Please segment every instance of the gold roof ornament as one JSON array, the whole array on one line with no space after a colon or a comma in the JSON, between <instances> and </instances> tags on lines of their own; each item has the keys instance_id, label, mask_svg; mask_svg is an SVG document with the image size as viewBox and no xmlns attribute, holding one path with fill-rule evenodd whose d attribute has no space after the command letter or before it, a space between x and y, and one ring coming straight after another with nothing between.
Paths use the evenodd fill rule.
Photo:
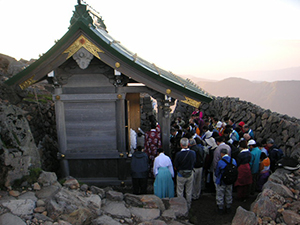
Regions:
<instances>
[{"instance_id":1,"label":"gold roof ornament","mask_svg":"<svg viewBox=\"0 0 300 225\"><path fill-rule=\"evenodd\" d=\"M37 81L33 79L34 77L34 75L27 80L20 84L19 85L22 90L26 89L28 87L36 82Z\"/></svg>"},{"instance_id":2,"label":"gold roof ornament","mask_svg":"<svg viewBox=\"0 0 300 225\"><path fill-rule=\"evenodd\" d=\"M166 93L167 95L171 94L172 90L171 92L171 89L166 89Z\"/></svg>"},{"instance_id":3,"label":"gold roof ornament","mask_svg":"<svg viewBox=\"0 0 300 225\"><path fill-rule=\"evenodd\" d=\"M104 53L104 52L91 42L83 35L81 35L78 39L71 44L63 53L63 54L66 53L68 54L67 60L68 59L76 53L79 49L83 47L89 52L99 59L100 59L98 52L99 53Z\"/></svg>"},{"instance_id":4,"label":"gold roof ornament","mask_svg":"<svg viewBox=\"0 0 300 225\"><path fill-rule=\"evenodd\" d=\"M181 100L181 102L185 103L192 106L196 108L199 108L201 104L201 102L195 100L185 96L184 95L185 99L186 100Z\"/></svg>"}]
</instances>

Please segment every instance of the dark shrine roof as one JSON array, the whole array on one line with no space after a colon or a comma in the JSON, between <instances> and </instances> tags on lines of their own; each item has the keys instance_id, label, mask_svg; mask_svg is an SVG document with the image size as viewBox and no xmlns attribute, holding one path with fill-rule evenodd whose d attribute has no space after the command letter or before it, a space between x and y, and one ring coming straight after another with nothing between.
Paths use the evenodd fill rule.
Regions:
<instances>
[{"instance_id":1,"label":"dark shrine roof","mask_svg":"<svg viewBox=\"0 0 300 225\"><path fill-rule=\"evenodd\" d=\"M67 58L67 54L63 54L71 40L74 40L74 36L78 35L78 31L81 31L96 43L99 48L103 47L113 55L138 71L139 71L148 79L153 79L174 91L177 91L177 94L185 96L181 100L185 99L187 100L191 98L191 100L208 102L212 100L212 96L200 88L189 79L184 79L170 72L158 67L154 64L143 59L136 54L130 51L108 34L106 27L102 18L96 11L87 5L80 4L75 6L75 10L70 22L69 31L49 50L34 63L16 75L5 82L7 85L19 85L23 90L24 86L24 81L28 86L34 83L46 78L47 74L55 68L51 68L48 64L53 65L49 61L51 58L64 56L65 61ZM47 68L42 73L41 67ZM147 86L146 82L143 83Z\"/></svg>"}]
</instances>

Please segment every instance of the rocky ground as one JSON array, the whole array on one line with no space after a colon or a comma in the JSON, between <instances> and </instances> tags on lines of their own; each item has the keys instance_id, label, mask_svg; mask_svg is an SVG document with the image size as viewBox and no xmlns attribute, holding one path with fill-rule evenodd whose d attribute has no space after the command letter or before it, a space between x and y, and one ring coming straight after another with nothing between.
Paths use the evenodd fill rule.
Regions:
<instances>
[{"instance_id":1,"label":"rocky ground","mask_svg":"<svg viewBox=\"0 0 300 225\"><path fill-rule=\"evenodd\" d=\"M207 225L230 225L236 213L237 208L240 206L246 210L250 211L251 205L256 199L259 193L255 193L255 194L250 196L246 201L240 201L236 199L236 190L233 191L233 197L232 212L220 215L216 213L215 193L210 193L204 190L201 195L199 199L192 202L191 209L189 213L189 222L196 225L204 224ZM113 187L114 189L124 193L131 193L131 187ZM149 195L153 193L153 189L151 187L151 181L149 181L148 191Z\"/></svg>"},{"instance_id":2,"label":"rocky ground","mask_svg":"<svg viewBox=\"0 0 300 225\"><path fill-rule=\"evenodd\" d=\"M171 200L165 199L162 201L153 194L152 181L149 181L148 191L148 195L144 196L131 195L131 186L122 187L118 186L97 188L96 186L81 185L73 178L67 179L62 187L57 181L55 174L43 171L37 182L33 185L31 190L15 191L17 190L5 191L0 191L0 224L14 224L23 225L27 224L44 225L68 225L91 224L95 225L106 224L145 224L150 225L159 224L164 225L168 224L172 225L203 224L230 224L235 214L236 209L241 206L248 211L256 196L253 196L245 202L234 201L231 214L218 215L215 211L215 194L211 193L203 192L200 199L193 202L190 212L187 211L186 202L181 199L176 197ZM94 219L87 220L87 215Z\"/></svg>"},{"instance_id":3,"label":"rocky ground","mask_svg":"<svg viewBox=\"0 0 300 225\"><path fill-rule=\"evenodd\" d=\"M236 211L236 209L240 206L247 210L250 210L250 205L254 202L256 198L258 193L249 197L248 201L243 202L236 199L236 192L233 193L233 197L232 212L221 215L217 214L216 211L215 195L211 193L205 193L205 192L201 195L200 199L192 202L192 207L190 213L190 219L194 224L217 225L230 225L235 215Z\"/></svg>"}]
</instances>

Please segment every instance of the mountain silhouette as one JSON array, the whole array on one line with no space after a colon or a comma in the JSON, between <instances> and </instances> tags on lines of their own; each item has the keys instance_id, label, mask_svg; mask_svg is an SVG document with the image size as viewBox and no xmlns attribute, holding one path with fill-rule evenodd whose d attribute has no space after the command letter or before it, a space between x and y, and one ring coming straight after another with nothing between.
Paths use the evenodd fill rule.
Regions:
<instances>
[{"instance_id":1,"label":"mountain silhouette","mask_svg":"<svg viewBox=\"0 0 300 225\"><path fill-rule=\"evenodd\" d=\"M192 80L199 86L209 93L215 96L226 97L224 96L233 97L237 97L241 100L251 102L265 109L269 109L272 111L277 112L281 114L286 114L292 117L300 118L300 105L298 104L299 100L300 92L300 81L286 81L264 82L255 82L240 78L229 78L219 81L212 81L202 80L199 78L194 78L190 80Z\"/></svg>"}]
</instances>

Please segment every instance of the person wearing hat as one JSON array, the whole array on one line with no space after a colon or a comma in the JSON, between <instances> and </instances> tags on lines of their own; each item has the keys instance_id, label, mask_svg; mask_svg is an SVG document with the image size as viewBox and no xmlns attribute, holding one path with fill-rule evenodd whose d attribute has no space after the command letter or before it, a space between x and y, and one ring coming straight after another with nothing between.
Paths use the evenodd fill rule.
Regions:
<instances>
[{"instance_id":1,"label":"person wearing hat","mask_svg":"<svg viewBox=\"0 0 300 225\"><path fill-rule=\"evenodd\" d=\"M220 121L218 121L216 125L216 128L219 133L220 136L222 136L224 132L224 126L222 122Z\"/></svg>"},{"instance_id":2,"label":"person wearing hat","mask_svg":"<svg viewBox=\"0 0 300 225\"><path fill-rule=\"evenodd\" d=\"M238 126L244 134L244 128L245 122L241 121L242 122L239 122Z\"/></svg>"},{"instance_id":3,"label":"person wearing hat","mask_svg":"<svg viewBox=\"0 0 300 225\"><path fill-rule=\"evenodd\" d=\"M259 172L260 161L261 151L257 146L255 140L252 139L248 141L248 146L251 154L250 169L251 167L252 181L253 179L250 190L250 194L254 194L257 188L257 183Z\"/></svg>"},{"instance_id":4,"label":"person wearing hat","mask_svg":"<svg viewBox=\"0 0 300 225\"><path fill-rule=\"evenodd\" d=\"M204 150L206 151L206 155L203 167L203 173L205 177L205 185L208 190L208 191L213 192L215 191L215 186L212 178L213 176L212 166L212 162L214 155L214 151L217 147L216 141L215 140L213 136L213 132L209 131L207 127L207 130L203 136L202 137L203 140L205 145ZM206 127L203 128L206 129Z\"/></svg>"},{"instance_id":5,"label":"person wearing hat","mask_svg":"<svg viewBox=\"0 0 300 225\"><path fill-rule=\"evenodd\" d=\"M244 139L238 143L241 149L241 150L237 157L238 174L238 178L236 182L235 181L235 185L237 192L237 198L242 201L246 201L246 200L249 196L249 190L250 186L252 183L252 176L250 167L251 155L251 154L248 148L247 143Z\"/></svg>"}]
</instances>

